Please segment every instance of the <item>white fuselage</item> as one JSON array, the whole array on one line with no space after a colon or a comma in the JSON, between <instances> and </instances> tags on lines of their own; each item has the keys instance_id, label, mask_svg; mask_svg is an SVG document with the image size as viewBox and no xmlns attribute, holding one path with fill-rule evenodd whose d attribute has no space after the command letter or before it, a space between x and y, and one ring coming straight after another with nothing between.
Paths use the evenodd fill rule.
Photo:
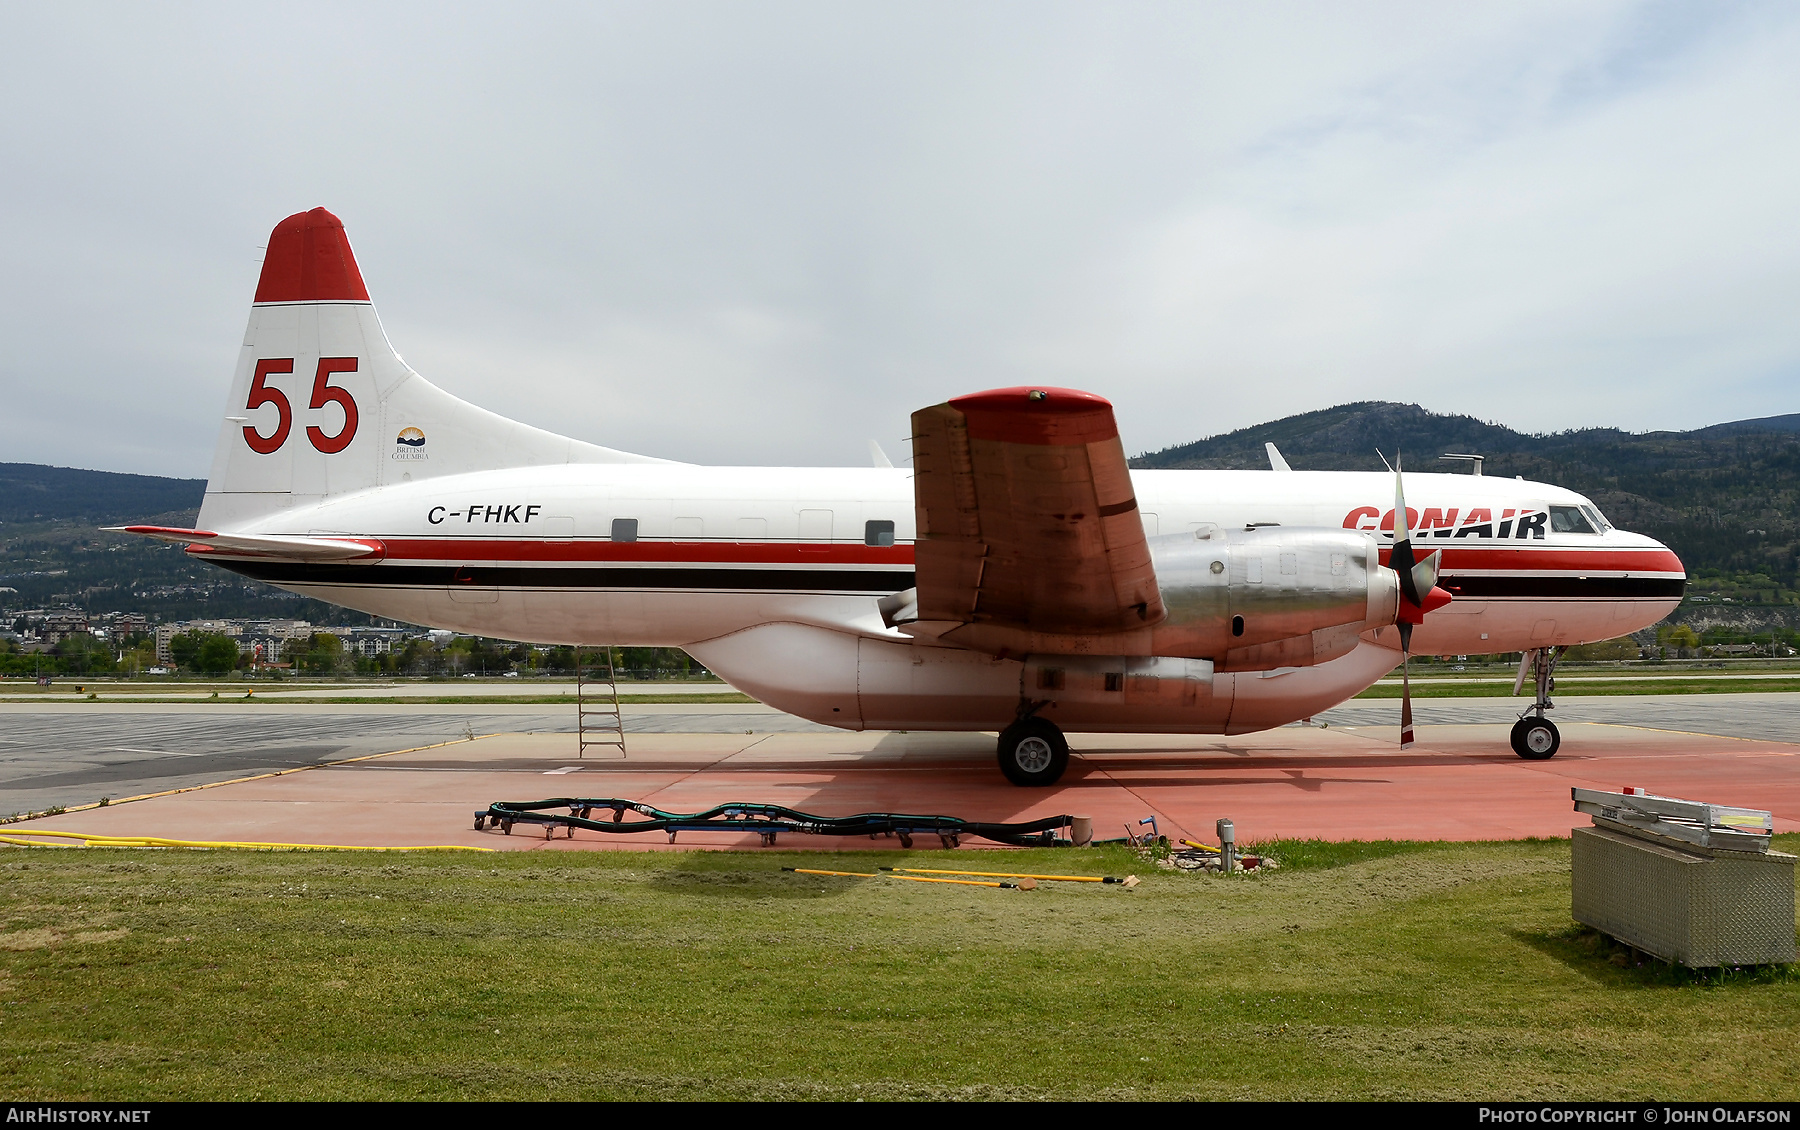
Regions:
<instances>
[{"instance_id":1,"label":"white fuselage","mask_svg":"<svg viewBox=\"0 0 1800 1130\"><path fill-rule=\"evenodd\" d=\"M482 635L539 643L680 646L735 684L784 709L845 728L994 729L1009 721L1020 699L1020 661L920 643L887 624L879 602L913 585L914 502L910 472L902 469L736 468L640 463L553 465L475 472L380 486L264 515L240 532L379 539L386 552L374 563L312 564L212 558L224 566L311 596L386 617ZM1421 552L1443 549L1442 584L1457 597L1416 629L1413 650L1429 654L1496 653L1609 639L1654 624L1678 604L1685 575L1673 553L1650 538L1623 532L1559 533L1544 519L1550 506L1588 506L1578 494L1545 484L1471 475L1413 474L1406 481L1414 540ZM1391 543L1393 479L1373 472L1135 471L1132 479L1150 538L1253 525L1365 529L1383 545ZM1043 711L1068 729L1240 733L1311 715L1360 691L1400 660L1392 631L1372 634L1350 655L1313 667L1216 674L1209 689L1186 700L1054 704Z\"/></svg>"}]
</instances>

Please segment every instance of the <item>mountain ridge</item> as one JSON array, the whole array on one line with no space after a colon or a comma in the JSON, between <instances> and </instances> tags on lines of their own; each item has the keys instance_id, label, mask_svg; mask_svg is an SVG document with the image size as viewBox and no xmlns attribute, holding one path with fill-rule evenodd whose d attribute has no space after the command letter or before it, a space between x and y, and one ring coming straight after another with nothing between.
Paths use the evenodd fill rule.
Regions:
<instances>
[{"instance_id":1,"label":"mountain ridge","mask_svg":"<svg viewBox=\"0 0 1800 1130\"><path fill-rule=\"evenodd\" d=\"M1410 469L1466 472L1466 465L1437 462L1444 451L1482 454L1487 475L1519 476L1569 487L1592 498L1616 525L1657 538L1678 552L1698 587L1763 605L1763 614L1800 620L1800 413L1733 421L1682 432L1631 433L1612 427L1533 435L1466 415L1432 413L1415 404L1359 401L1295 415L1140 455L1130 461L1137 468L1268 469L1265 443L1273 441L1296 470L1380 470L1398 454ZM95 612L147 601L163 611L203 614L209 602L264 604L293 598L262 586L243 585L182 555L125 535L101 533L97 526L144 521L191 526L204 492L205 481L0 462L0 585L18 589L18 597L0 593L7 603L44 604L66 600L91 604Z\"/></svg>"}]
</instances>

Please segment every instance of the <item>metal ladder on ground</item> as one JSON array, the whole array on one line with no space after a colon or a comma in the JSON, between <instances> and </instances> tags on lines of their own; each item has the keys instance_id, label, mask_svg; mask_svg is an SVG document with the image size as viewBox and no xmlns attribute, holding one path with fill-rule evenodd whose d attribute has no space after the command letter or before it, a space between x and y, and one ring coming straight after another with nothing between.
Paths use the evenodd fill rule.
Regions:
<instances>
[{"instance_id":1,"label":"metal ladder on ground","mask_svg":"<svg viewBox=\"0 0 1800 1130\"><path fill-rule=\"evenodd\" d=\"M576 665L579 757L584 759L590 748L608 749L616 747L617 754L603 753L596 755L614 759L626 758L626 744L610 646L599 649L600 661L589 667L584 666L580 647L576 649Z\"/></svg>"}]
</instances>

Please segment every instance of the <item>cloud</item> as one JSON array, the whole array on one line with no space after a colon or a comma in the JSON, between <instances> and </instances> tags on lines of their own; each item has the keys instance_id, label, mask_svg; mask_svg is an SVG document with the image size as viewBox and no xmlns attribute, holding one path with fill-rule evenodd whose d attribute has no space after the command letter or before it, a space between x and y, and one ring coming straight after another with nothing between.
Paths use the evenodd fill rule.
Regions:
<instances>
[{"instance_id":1,"label":"cloud","mask_svg":"<svg viewBox=\"0 0 1800 1130\"><path fill-rule=\"evenodd\" d=\"M12 15L0 67L1 234L10 262L0 288L0 396L8 406L8 459L203 475L264 240L281 216L323 203L343 217L394 343L427 377L488 408L598 442L702 463L863 463L868 436L903 451L909 411L963 391L1026 382L1077 384L1115 399L1129 446L1146 450L1353 398L1400 398L1526 427L1678 427L1792 410L1800 249L1788 215L1800 174L1800 104L1793 67L1800 18L1784 7L1612 3L1469 6L618 4L499 9L465 6L27 10Z\"/></svg>"}]
</instances>

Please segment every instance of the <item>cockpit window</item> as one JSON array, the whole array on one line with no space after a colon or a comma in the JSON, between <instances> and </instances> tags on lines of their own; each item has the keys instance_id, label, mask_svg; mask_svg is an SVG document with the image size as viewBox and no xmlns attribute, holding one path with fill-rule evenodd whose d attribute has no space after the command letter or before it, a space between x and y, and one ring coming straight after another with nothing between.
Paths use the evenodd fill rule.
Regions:
<instances>
[{"instance_id":1,"label":"cockpit window","mask_svg":"<svg viewBox=\"0 0 1800 1130\"><path fill-rule=\"evenodd\" d=\"M1595 526L1597 530L1603 533L1612 530L1614 527L1594 505L1590 504L1582 506L1583 512Z\"/></svg>"},{"instance_id":2,"label":"cockpit window","mask_svg":"<svg viewBox=\"0 0 1800 1130\"><path fill-rule=\"evenodd\" d=\"M1551 505L1549 509L1552 533L1565 533L1594 534L1598 532L1583 512L1582 508L1574 506L1561 506Z\"/></svg>"}]
</instances>

